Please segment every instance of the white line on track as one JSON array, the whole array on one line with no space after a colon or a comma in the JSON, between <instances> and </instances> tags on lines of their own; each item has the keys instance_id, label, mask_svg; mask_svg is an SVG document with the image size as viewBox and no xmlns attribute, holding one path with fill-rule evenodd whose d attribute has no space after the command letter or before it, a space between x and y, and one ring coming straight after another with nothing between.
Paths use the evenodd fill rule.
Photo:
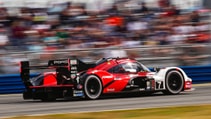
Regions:
<instances>
[{"instance_id":1,"label":"white line on track","mask_svg":"<svg viewBox=\"0 0 211 119\"><path fill-rule=\"evenodd\" d=\"M12 116L0 117L0 119L4 119L18 117L23 116L27 117L26 116L28 117L39 116L56 115L63 114L77 114L84 113L103 112L119 111L135 110L144 109L152 109L163 108L178 107L194 106L211 105L209 104L203 103L205 104L196 104L192 105L188 104L185 105L185 104L174 106L176 105L169 105L160 107L160 106L149 107L141 108L133 108L117 109L107 110L91 111L85 111L71 112L67 113L69 112L57 113L53 113L37 114L26 115Z\"/></svg>"}]
</instances>

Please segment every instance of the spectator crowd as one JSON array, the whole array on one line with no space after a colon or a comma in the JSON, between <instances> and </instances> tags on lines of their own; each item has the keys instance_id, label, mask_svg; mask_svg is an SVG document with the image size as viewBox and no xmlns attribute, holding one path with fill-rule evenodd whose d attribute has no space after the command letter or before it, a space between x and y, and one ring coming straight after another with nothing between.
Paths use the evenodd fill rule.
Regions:
<instances>
[{"instance_id":1,"label":"spectator crowd","mask_svg":"<svg viewBox=\"0 0 211 119\"><path fill-rule=\"evenodd\" d=\"M206 43L210 41L209 23L201 20L202 19L198 10L185 13L183 12L175 6L168 3L160 3L160 8L152 8L143 2L139 4L139 8L135 9L131 8L127 8L127 2L115 3L112 8L107 9L95 12L86 10L83 4L75 4L67 3L53 6L50 8L30 8L24 7L19 9L19 11L12 14L8 12L7 8L0 8L0 40L1 50L22 51L35 51L37 52L45 50L70 49L93 48L101 48L113 46L131 47L135 47L144 45L148 45L152 46L157 45L175 45L195 43Z\"/></svg>"},{"instance_id":2,"label":"spectator crowd","mask_svg":"<svg viewBox=\"0 0 211 119\"><path fill-rule=\"evenodd\" d=\"M0 8L0 69L0 73L17 73L19 68L17 63L21 60L33 60L36 64L44 59L47 60L54 58L64 57L68 57L70 53L64 54L58 53L53 55L45 54L45 52L62 50L60 51L88 48L93 48L95 50L86 52L86 55L80 52L83 56L88 56L92 62L94 57L96 59L102 57L123 56L128 56L136 58L145 57L165 57L175 54L175 49L164 48L166 49L155 48L158 46L178 46L186 44L190 46L189 44L201 44L210 42L209 19L201 15L201 9L195 10L187 13L166 1L169 0L159 0L159 8L154 8L143 2L138 3L137 7L131 7L128 2L123 0L123 2L117 2L110 8L97 11L88 11L83 4L68 3L56 4L54 6L46 8L37 8L21 7L12 11L7 8ZM189 51L183 51L184 54L179 54L179 61L184 61L181 65L186 65L188 61L191 66L196 60L195 55L207 54L201 47L188 48ZM22 57L23 51L31 51L35 53L44 53L44 55L28 54ZM141 46L146 46L153 49L146 50L147 49L134 49ZM114 47L128 48L128 51L115 49L111 50ZM10 50L12 52L18 52L21 54L9 54ZM74 51L73 55L79 55L79 52ZM95 48L100 48L104 51L96 50ZM198 48L199 50L195 52Z\"/></svg>"}]
</instances>

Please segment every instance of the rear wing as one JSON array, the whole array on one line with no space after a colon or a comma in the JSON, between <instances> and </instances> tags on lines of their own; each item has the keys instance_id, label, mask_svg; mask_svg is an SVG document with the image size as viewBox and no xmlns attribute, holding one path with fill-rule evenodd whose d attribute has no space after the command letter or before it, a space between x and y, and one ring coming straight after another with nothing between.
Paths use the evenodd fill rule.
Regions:
<instances>
[{"instance_id":1,"label":"rear wing","mask_svg":"<svg viewBox=\"0 0 211 119\"><path fill-rule=\"evenodd\" d=\"M48 69L55 69L57 71L62 71L58 69L63 69L67 70L69 74L72 79L76 78L77 73L83 71L84 71L96 65L94 64L89 64L85 63L82 61L76 58L72 59L74 58L69 58L67 59L50 60L49 60L47 65L43 65L33 66L33 65L31 66L29 61L21 61L20 64L20 76L23 82L27 85L28 85L27 83L30 78L30 70Z\"/></svg>"}]
</instances>

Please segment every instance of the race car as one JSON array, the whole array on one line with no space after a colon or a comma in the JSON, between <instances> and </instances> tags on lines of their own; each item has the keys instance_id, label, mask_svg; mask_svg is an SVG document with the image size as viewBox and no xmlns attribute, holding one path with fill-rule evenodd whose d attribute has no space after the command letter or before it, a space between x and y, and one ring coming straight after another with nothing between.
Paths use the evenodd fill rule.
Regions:
<instances>
[{"instance_id":1,"label":"race car","mask_svg":"<svg viewBox=\"0 0 211 119\"><path fill-rule=\"evenodd\" d=\"M43 101L50 101L55 100L59 98L64 98L68 97L73 98L75 97L93 99L91 100L97 99L104 94L114 93L131 92L148 92L152 93L161 91L165 94L172 94L174 95L186 90L191 90L192 86L192 79L188 77L184 71L180 67L175 67L155 68L155 71L152 71L137 60L130 58L103 58L99 60L94 63L86 63L80 60L75 57L71 58L52 60L48 60L48 64L40 66L33 66L29 64L29 61L20 61L20 75L23 82L25 86L25 90L23 93L23 99L40 99ZM39 74L31 76L30 70L37 70L39 69L53 69L53 71L43 72Z\"/></svg>"}]
</instances>

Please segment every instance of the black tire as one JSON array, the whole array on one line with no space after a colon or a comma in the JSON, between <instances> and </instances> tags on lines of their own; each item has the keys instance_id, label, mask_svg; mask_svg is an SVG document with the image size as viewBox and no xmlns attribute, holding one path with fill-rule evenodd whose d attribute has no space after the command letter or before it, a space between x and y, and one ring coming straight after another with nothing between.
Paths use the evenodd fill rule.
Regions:
<instances>
[{"instance_id":1,"label":"black tire","mask_svg":"<svg viewBox=\"0 0 211 119\"><path fill-rule=\"evenodd\" d=\"M184 80L182 75L179 71L173 70L171 70L171 71L167 73L165 82L166 90L162 92L165 94L171 94L175 95L173 94L178 94L183 90L184 84Z\"/></svg>"},{"instance_id":2,"label":"black tire","mask_svg":"<svg viewBox=\"0 0 211 119\"><path fill-rule=\"evenodd\" d=\"M96 76L95 75L91 75L87 77L84 83L84 91L86 98L94 100L95 99L99 98L101 94L103 89L102 86L101 80Z\"/></svg>"}]
</instances>

